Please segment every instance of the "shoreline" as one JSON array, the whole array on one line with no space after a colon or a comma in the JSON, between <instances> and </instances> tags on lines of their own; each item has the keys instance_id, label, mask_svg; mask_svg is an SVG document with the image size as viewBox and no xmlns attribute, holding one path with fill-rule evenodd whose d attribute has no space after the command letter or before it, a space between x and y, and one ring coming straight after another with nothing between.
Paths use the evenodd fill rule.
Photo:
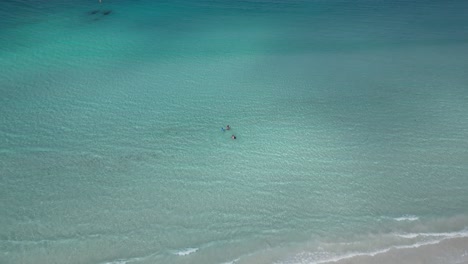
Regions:
<instances>
[{"instance_id":1,"label":"shoreline","mask_svg":"<svg viewBox=\"0 0 468 264\"><path fill-rule=\"evenodd\" d=\"M318 262L322 264L364 264L371 263L390 264L395 263L406 264L423 263L427 264L436 263L468 263L468 237L456 237L444 239L438 242L409 248L397 248L395 247L381 252L365 254L361 254L330 261Z\"/></svg>"}]
</instances>

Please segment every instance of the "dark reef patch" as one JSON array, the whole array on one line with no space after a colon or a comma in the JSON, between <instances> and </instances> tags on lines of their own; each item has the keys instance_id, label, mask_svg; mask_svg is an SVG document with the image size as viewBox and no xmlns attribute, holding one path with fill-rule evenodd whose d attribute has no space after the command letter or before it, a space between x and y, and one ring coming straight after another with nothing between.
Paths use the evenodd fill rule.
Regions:
<instances>
[{"instance_id":1,"label":"dark reef patch","mask_svg":"<svg viewBox=\"0 0 468 264\"><path fill-rule=\"evenodd\" d=\"M106 16L112 13L114 11L110 10L104 10L94 9L96 10L92 10L88 12L87 13L87 14L95 17L95 15L101 15Z\"/></svg>"}]
</instances>

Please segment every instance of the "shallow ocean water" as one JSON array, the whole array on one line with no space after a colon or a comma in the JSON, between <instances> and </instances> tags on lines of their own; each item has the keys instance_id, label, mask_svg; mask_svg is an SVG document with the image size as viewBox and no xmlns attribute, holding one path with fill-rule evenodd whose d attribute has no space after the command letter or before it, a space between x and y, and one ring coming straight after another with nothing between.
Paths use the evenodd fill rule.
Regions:
<instances>
[{"instance_id":1,"label":"shallow ocean water","mask_svg":"<svg viewBox=\"0 0 468 264\"><path fill-rule=\"evenodd\" d=\"M467 263L466 243L468 220L468 87L467 4L462 1L357 1L139 1L132 1L32 1L4 1L0 14L0 153L0 263L320 263L333 260L351 261L360 256L356 263L391 261L396 250L400 263L411 263L435 253L431 263ZM229 123L231 131L220 130Z\"/></svg>"}]
</instances>

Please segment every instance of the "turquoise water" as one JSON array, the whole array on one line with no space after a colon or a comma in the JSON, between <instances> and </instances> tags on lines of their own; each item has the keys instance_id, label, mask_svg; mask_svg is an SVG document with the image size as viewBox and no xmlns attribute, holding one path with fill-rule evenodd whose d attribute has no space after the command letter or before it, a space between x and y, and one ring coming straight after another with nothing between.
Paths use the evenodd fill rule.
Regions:
<instances>
[{"instance_id":1,"label":"turquoise water","mask_svg":"<svg viewBox=\"0 0 468 264\"><path fill-rule=\"evenodd\" d=\"M101 4L97 1L3 1L0 8L0 263L318 263L400 247L413 248L450 239L468 237L468 40L468 4L464 1L252 1L105 1ZM438 263L456 263L456 255L445 254ZM232 131L220 131L229 123Z\"/></svg>"}]
</instances>

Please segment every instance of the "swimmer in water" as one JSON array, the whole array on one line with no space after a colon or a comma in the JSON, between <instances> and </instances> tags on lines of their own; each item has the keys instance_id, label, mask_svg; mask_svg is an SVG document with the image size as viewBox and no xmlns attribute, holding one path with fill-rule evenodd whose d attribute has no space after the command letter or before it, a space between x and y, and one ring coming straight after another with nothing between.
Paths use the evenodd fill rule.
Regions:
<instances>
[{"instance_id":1,"label":"swimmer in water","mask_svg":"<svg viewBox=\"0 0 468 264\"><path fill-rule=\"evenodd\" d=\"M230 126L228 124L226 127L226 130L230 130Z\"/></svg>"},{"instance_id":2,"label":"swimmer in water","mask_svg":"<svg viewBox=\"0 0 468 264\"><path fill-rule=\"evenodd\" d=\"M235 137L237 136L233 135L230 137L234 140L237 138Z\"/></svg>"}]
</instances>

